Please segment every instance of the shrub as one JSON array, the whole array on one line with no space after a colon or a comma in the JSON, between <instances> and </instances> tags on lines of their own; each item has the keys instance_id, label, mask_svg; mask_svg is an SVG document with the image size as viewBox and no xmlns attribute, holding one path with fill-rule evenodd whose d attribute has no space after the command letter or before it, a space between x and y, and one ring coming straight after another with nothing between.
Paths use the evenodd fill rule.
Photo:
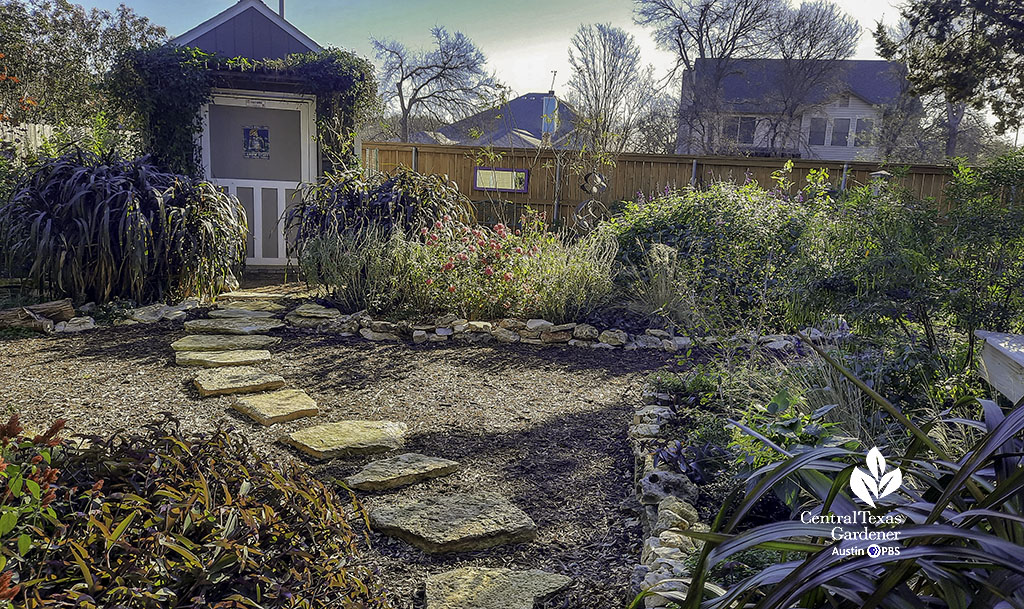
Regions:
<instances>
[{"instance_id":1,"label":"shrub","mask_svg":"<svg viewBox=\"0 0 1024 609\"><path fill-rule=\"evenodd\" d=\"M246 229L245 212L239 202L209 183L159 171L145 157L127 162L116 157L78 151L40 162L16 189L9 202L0 207L0 229L10 267L24 273L37 288L83 300L105 302L116 297L138 301L215 296L220 278L244 262Z\"/></svg>"},{"instance_id":2,"label":"shrub","mask_svg":"<svg viewBox=\"0 0 1024 609\"><path fill-rule=\"evenodd\" d=\"M628 203L620 215L612 219L607 228L619 241L619 260L624 264L623 286L625 293L634 295L633 306L645 313L662 315L687 332L714 333L747 327L782 328L787 325L785 320L788 291L786 272L796 254L798 240L803 231L806 212L803 204L776 196L752 183L741 186L717 182L705 191L685 189L651 199Z\"/></svg>"},{"instance_id":3,"label":"shrub","mask_svg":"<svg viewBox=\"0 0 1024 609\"><path fill-rule=\"evenodd\" d=\"M876 194L872 188L855 189L844 199L819 206L801 241L801 257L793 272L793 321L812 324L828 315L841 314L863 333L899 333L910 343L923 342L937 360L937 368L948 377L966 370L973 362L973 331L980 328L996 331L1018 331L1024 327L1024 263L1024 208L1009 203L1024 178L1015 164L1021 163L1019 153L979 170L959 166L947 190L951 211L940 215L931 201L920 202L898 188L885 188ZM957 342L964 341L968 348L958 352Z\"/></svg>"},{"instance_id":4,"label":"shrub","mask_svg":"<svg viewBox=\"0 0 1024 609\"><path fill-rule=\"evenodd\" d=\"M31 523L33 543L16 564L10 564L3 578L19 575L18 606L249 607L385 607L371 569L358 557L359 531L350 523L346 499L297 465L284 466L257 460L246 445L222 429L207 437L183 438L172 423L160 422L137 434L121 433L109 439L91 437L79 445L64 444L53 456L53 468L60 468L55 491L44 496L46 517ZM364 517L356 506L356 523Z\"/></svg>"},{"instance_id":5,"label":"shrub","mask_svg":"<svg viewBox=\"0 0 1024 609\"><path fill-rule=\"evenodd\" d=\"M396 230L412 232L431 225L437 219L446 215L457 218L465 218L471 205L469 200L459 192L455 185L439 176L419 174L410 170L402 169L392 175L377 173L365 178L359 168L325 173L314 183L303 186L299 202L290 208L286 216L286 230L294 232L293 248L300 255L310 240L347 233L351 235L366 229L381 230L385 238Z\"/></svg>"},{"instance_id":6,"label":"shrub","mask_svg":"<svg viewBox=\"0 0 1024 609\"><path fill-rule=\"evenodd\" d=\"M416 299L433 311L456 312L471 319L494 319L512 316L541 317L556 322L579 319L597 307L612 291L612 268L615 252L614 243L602 235L594 235L569 244L557 234L547 231L540 216L533 211L521 216L518 229L499 224L491 228L480 226L472 227L447 216L437 220L431 228L422 227L418 240L409 242L410 253L406 281L424 296Z\"/></svg>"}]
</instances>

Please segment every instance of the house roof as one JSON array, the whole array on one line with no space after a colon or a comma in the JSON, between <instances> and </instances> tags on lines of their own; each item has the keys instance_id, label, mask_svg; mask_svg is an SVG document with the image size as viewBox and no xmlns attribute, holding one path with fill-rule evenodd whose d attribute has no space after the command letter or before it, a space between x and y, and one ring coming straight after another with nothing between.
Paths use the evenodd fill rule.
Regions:
<instances>
[{"instance_id":1,"label":"house roof","mask_svg":"<svg viewBox=\"0 0 1024 609\"><path fill-rule=\"evenodd\" d=\"M898 98L905 85L905 71L899 63L880 60L844 60L836 62L836 74L832 84L811 92L807 103L814 104L826 102L840 93L849 93L872 105L880 105L893 102ZM732 105L734 109L750 111L762 110L772 91L777 91L786 78L786 62L780 59L759 59L755 60L735 60L730 66L730 70L723 80L721 92L725 103ZM712 65L709 61L698 61L696 67L698 76Z\"/></svg>"},{"instance_id":2,"label":"house roof","mask_svg":"<svg viewBox=\"0 0 1024 609\"><path fill-rule=\"evenodd\" d=\"M554 96L550 93L528 93L511 100L498 107L483 111L433 132L421 132L413 135L410 139L418 143L528 148L541 147L543 140L542 126L545 119L544 98ZM559 99L557 103L557 125L551 139L554 147L564 147L568 135L573 131L576 114L570 105Z\"/></svg>"},{"instance_id":3,"label":"house roof","mask_svg":"<svg viewBox=\"0 0 1024 609\"><path fill-rule=\"evenodd\" d=\"M238 18L248 11L254 11L275 25L292 38L308 52L319 52L324 49L295 26L290 23L260 0L239 0L234 5L175 38L170 41L175 46L189 46L194 44L221 27ZM251 59L264 59L259 56Z\"/></svg>"}]
</instances>

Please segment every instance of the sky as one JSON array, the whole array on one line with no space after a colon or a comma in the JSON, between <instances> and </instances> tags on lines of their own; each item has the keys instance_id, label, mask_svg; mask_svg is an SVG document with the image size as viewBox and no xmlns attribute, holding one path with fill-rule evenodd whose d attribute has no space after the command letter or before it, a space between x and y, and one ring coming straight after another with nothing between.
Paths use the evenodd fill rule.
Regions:
<instances>
[{"instance_id":1,"label":"sky","mask_svg":"<svg viewBox=\"0 0 1024 609\"><path fill-rule=\"evenodd\" d=\"M674 64L672 55L655 47L650 31L632 23L632 0L286 0L286 18L321 45L345 48L374 60L370 37L397 39L412 48L427 47L431 42L430 30L435 24L463 32L480 47L488 59L489 68L517 94L545 91L550 88L554 70L556 91L563 91L569 78L568 49L571 38L581 23L610 23L631 32L639 44L644 61L653 64L661 76ZM232 5L235 0L75 0L86 6L110 10L123 2L158 25L165 26L172 37L181 34ZM864 31L855 59L877 59L870 33L878 19L892 24L898 17L897 0L835 0L840 7L859 21ZM279 0L263 0L276 11Z\"/></svg>"}]
</instances>

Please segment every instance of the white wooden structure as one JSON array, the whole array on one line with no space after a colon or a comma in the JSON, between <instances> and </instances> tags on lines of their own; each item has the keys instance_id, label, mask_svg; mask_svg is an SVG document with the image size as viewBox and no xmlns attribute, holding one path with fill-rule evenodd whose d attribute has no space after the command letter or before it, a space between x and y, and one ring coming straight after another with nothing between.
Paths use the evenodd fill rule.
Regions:
<instances>
[{"instance_id":1,"label":"white wooden structure","mask_svg":"<svg viewBox=\"0 0 1024 609\"><path fill-rule=\"evenodd\" d=\"M203 131L201 137L202 160L205 177L225 188L228 193L239 198L246 210L249 227L246 264L253 267L286 265L288 237L285 233L283 220L288 207L296 202L301 184L316 181L318 154L315 138L315 98L309 95L235 90L215 90L212 100L202 108ZM271 124L272 139L267 159L242 159L242 125L249 124ZM210 125L212 113L222 125ZM296 133L277 133L286 129ZM277 130L276 125L287 126Z\"/></svg>"},{"instance_id":2,"label":"white wooden structure","mask_svg":"<svg viewBox=\"0 0 1024 609\"><path fill-rule=\"evenodd\" d=\"M1005 396L1016 405L1024 396L1024 335L991 332L978 330L974 335L983 341L980 353L980 372L992 388Z\"/></svg>"}]
</instances>

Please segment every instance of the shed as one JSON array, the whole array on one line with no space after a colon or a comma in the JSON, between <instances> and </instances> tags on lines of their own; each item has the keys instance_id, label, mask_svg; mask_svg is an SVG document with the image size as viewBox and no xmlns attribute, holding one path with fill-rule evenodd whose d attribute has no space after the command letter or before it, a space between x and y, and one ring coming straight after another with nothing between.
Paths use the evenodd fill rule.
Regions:
<instances>
[{"instance_id":1,"label":"shed","mask_svg":"<svg viewBox=\"0 0 1024 609\"><path fill-rule=\"evenodd\" d=\"M316 142L316 97L298 92L297 83L290 82L286 74L267 71L240 72L226 69L219 74L210 102L202 108L201 160L205 177L237 197L245 207L249 226L246 262L249 267L273 267L287 265L286 239L281 220L302 183L315 180L320 164ZM254 61L283 59L292 54L323 51L317 43L284 18L284 0L277 13L260 0L239 0L234 5L172 40L171 45L193 47L221 57L243 57Z\"/></svg>"}]
</instances>

